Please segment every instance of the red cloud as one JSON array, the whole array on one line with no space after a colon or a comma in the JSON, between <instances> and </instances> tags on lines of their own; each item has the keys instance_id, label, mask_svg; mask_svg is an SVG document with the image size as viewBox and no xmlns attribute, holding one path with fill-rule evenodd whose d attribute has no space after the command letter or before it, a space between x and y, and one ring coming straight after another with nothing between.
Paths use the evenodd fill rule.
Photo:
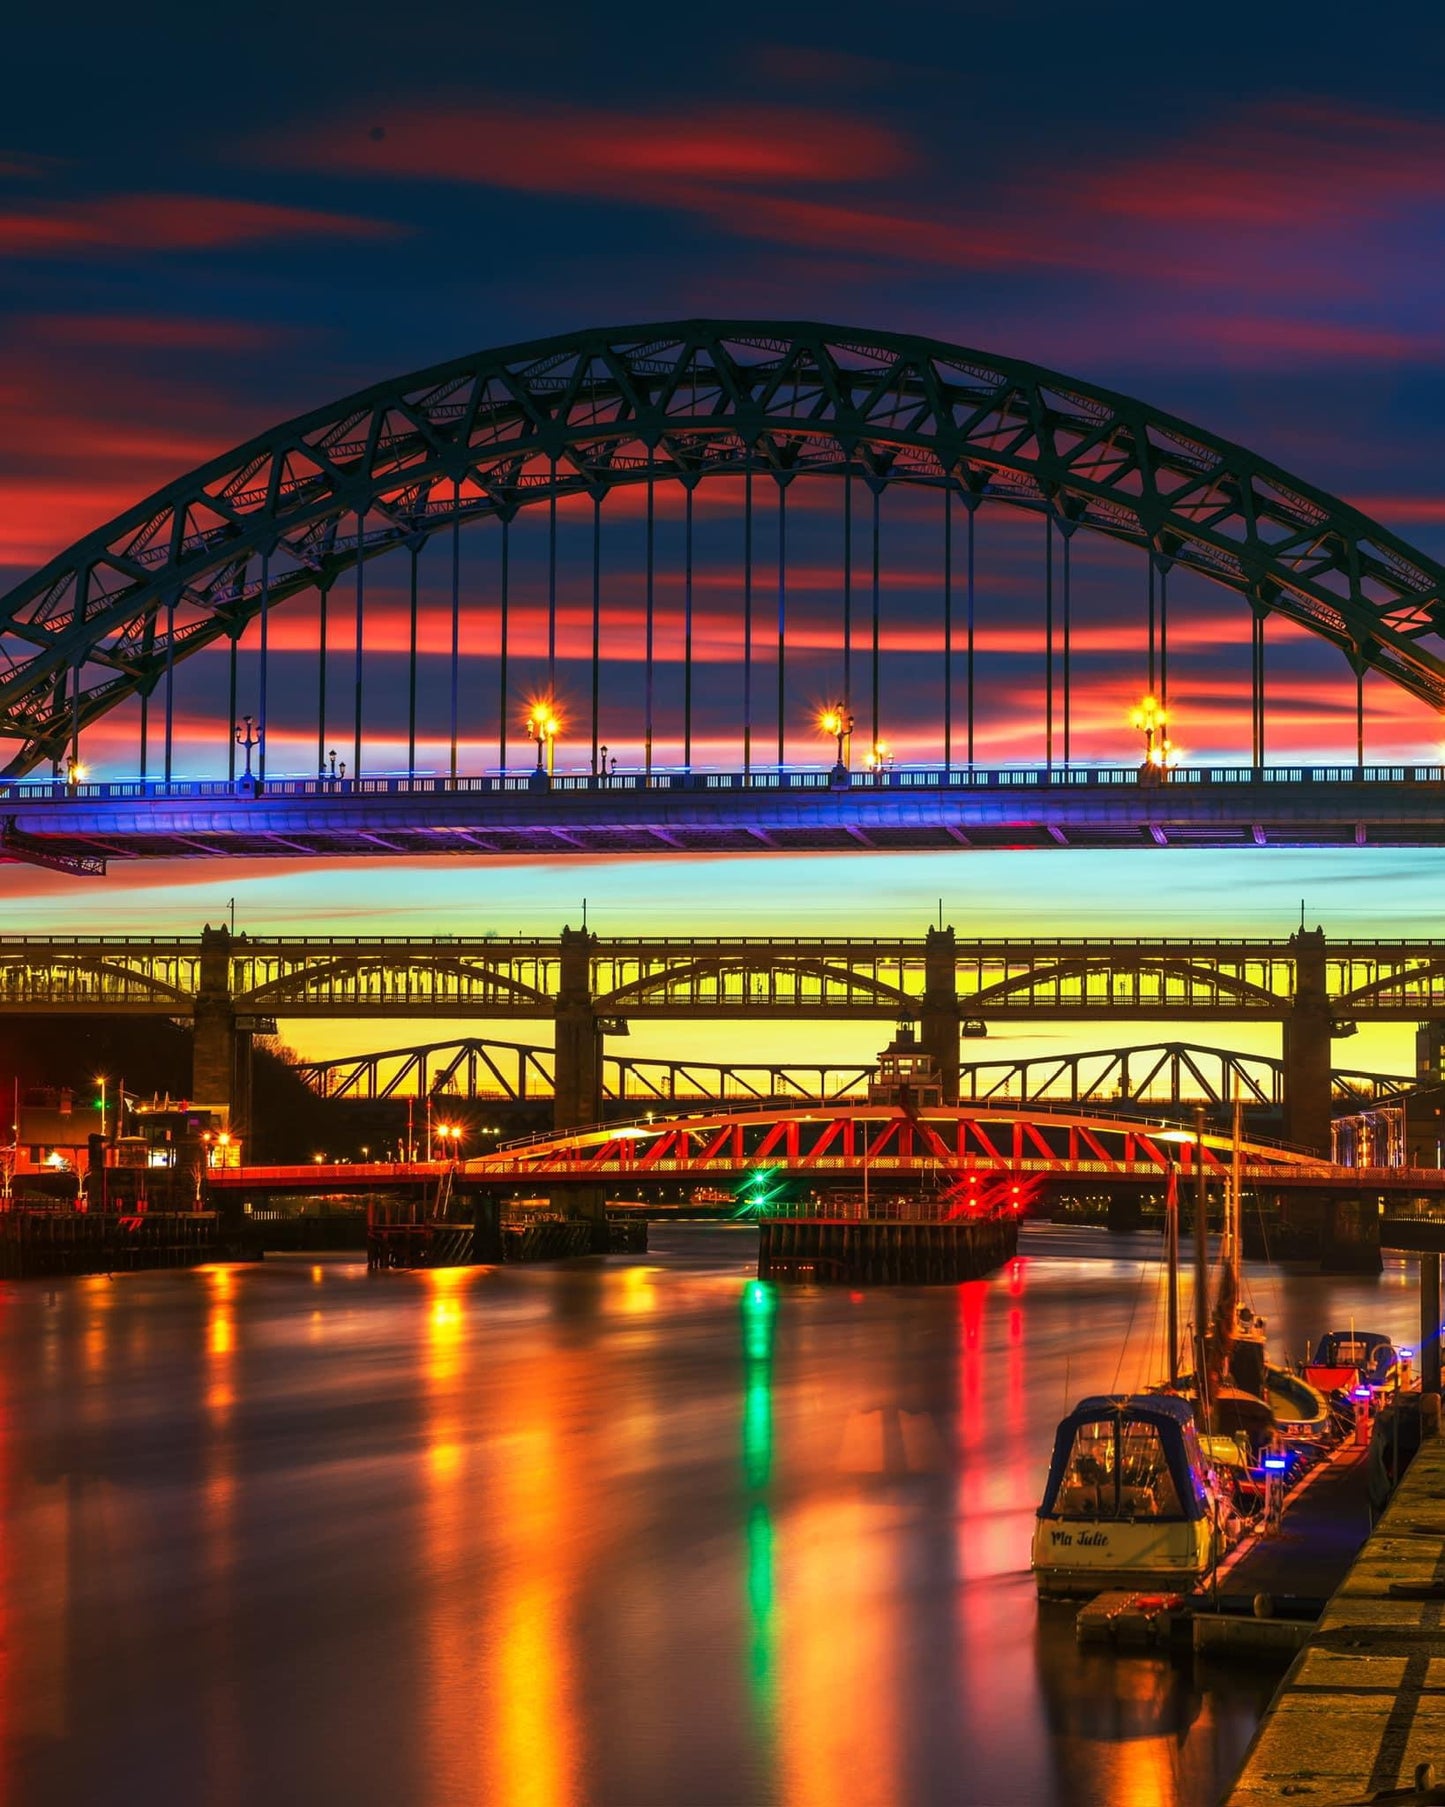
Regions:
<instances>
[{"instance_id":1,"label":"red cloud","mask_svg":"<svg viewBox=\"0 0 1445 1807\"><path fill-rule=\"evenodd\" d=\"M1445 199L1445 125L1409 115L1366 114L1319 103L1303 102L1281 107L1277 103L1215 125L1161 155L1120 163L1079 185L1077 196L1107 214L1167 226L1300 227Z\"/></svg>"},{"instance_id":2,"label":"red cloud","mask_svg":"<svg viewBox=\"0 0 1445 1807\"><path fill-rule=\"evenodd\" d=\"M300 145L303 159L314 166L480 184L525 191L691 206L719 189L765 188L794 183L838 182L898 175L911 163L902 141L884 127L832 114L752 106L635 114L530 103L525 107L499 102L473 110L413 109L389 119L384 127L312 134Z\"/></svg>"},{"instance_id":3,"label":"red cloud","mask_svg":"<svg viewBox=\"0 0 1445 1807\"><path fill-rule=\"evenodd\" d=\"M179 380L127 360L98 367L85 360L61 332L63 351L30 324L17 331L15 348L0 366L0 566L33 567L184 471L245 436L247 419L209 387ZM149 329L137 319L129 328L142 337Z\"/></svg>"},{"instance_id":4,"label":"red cloud","mask_svg":"<svg viewBox=\"0 0 1445 1807\"><path fill-rule=\"evenodd\" d=\"M1251 317L1226 317L1213 320L1209 325L1216 342L1229 349L1258 354L1272 368L1278 368L1281 359L1363 359L1374 362L1391 362L1438 358L1445 346L1445 335L1417 333L1328 320Z\"/></svg>"},{"instance_id":5,"label":"red cloud","mask_svg":"<svg viewBox=\"0 0 1445 1807\"><path fill-rule=\"evenodd\" d=\"M116 315L79 313L33 316L26 324L30 335L37 340L74 347L137 349L170 352L200 350L244 351L261 349L276 342L281 335L276 328L236 320L188 318L177 316Z\"/></svg>"},{"instance_id":6,"label":"red cloud","mask_svg":"<svg viewBox=\"0 0 1445 1807\"><path fill-rule=\"evenodd\" d=\"M1356 309L1379 308L1379 284L1369 282L1359 258L1341 258L1334 228L1346 216L1367 232L1372 221L1408 206L1445 200L1445 126L1415 117L1348 113L1303 103L1242 113L1157 150L1083 160L1062 178L1053 165L1016 163L992 189L925 181L908 143L885 126L837 112L760 106L641 113L500 101L471 111L407 111L379 126L332 124L293 143L288 155L314 167L669 208L714 222L734 235L867 267L1079 271L1131 282L1141 302L1124 316L1178 351L1218 345L1231 355L1379 361L1438 355L1433 338L1320 319L1325 304L1347 298ZM1217 325L1177 310L1179 291L1239 296L1234 320ZM1308 303L1308 319L1296 333L1286 321L1256 323L1250 309L1265 300ZM1163 284L1170 291L1165 306L1144 304Z\"/></svg>"},{"instance_id":7,"label":"red cloud","mask_svg":"<svg viewBox=\"0 0 1445 1807\"><path fill-rule=\"evenodd\" d=\"M1445 524L1445 497L1413 495L1366 495L1351 498L1355 507L1375 519L1396 526Z\"/></svg>"},{"instance_id":8,"label":"red cloud","mask_svg":"<svg viewBox=\"0 0 1445 1807\"><path fill-rule=\"evenodd\" d=\"M0 211L0 253L18 257L42 257L105 249L133 251L215 250L270 240L301 237L374 237L393 233L398 229L387 223L324 211L221 197L162 195L129 195Z\"/></svg>"}]
</instances>

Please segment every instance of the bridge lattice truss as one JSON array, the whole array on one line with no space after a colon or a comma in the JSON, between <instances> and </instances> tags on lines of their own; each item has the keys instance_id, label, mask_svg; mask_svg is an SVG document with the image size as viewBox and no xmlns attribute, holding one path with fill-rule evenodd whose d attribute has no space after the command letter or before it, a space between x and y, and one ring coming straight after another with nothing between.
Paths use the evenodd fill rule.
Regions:
<instances>
[{"instance_id":1,"label":"bridge lattice truss","mask_svg":"<svg viewBox=\"0 0 1445 1807\"><path fill-rule=\"evenodd\" d=\"M916 1113L885 1105L836 1104L820 1111L767 1108L604 1127L514 1143L464 1164L469 1178L519 1183L720 1180L758 1173L834 1182L871 1177L880 1188L890 1180L935 1182L953 1188L960 1210L967 1209L969 1179L1045 1180L1071 1177L1161 1182L1173 1167L1187 1178L1200 1158L1190 1137L1162 1123L1152 1127L1099 1115L972 1106L932 1107ZM1244 1171L1252 1180L1285 1185L1307 1176L1348 1173L1308 1153L1273 1144L1246 1141L1241 1150ZM1201 1155L1206 1174L1221 1177L1232 1159L1228 1138L1206 1135Z\"/></svg>"},{"instance_id":2,"label":"bridge lattice truss","mask_svg":"<svg viewBox=\"0 0 1445 1807\"><path fill-rule=\"evenodd\" d=\"M1198 1102L1221 1107L1238 1099L1251 1109L1278 1110L1284 1102L1284 1062L1272 1057L1175 1041L1124 1048L1007 1060L964 1062L960 1069L960 1098L971 1103L1013 1102L1174 1110ZM403 1097L525 1104L554 1098L554 1051L551 1046L472 1038L301 1063L297 1071L324 1098L370 1102ZM710 1062L608 1054L602 1060L603 1101L656 1104L660 1108L696 1102L867 1101L872 1063ZM1340 1106L1362 1108L1399 1095L1414 1083L1408 1076L1337 1069L1332 1076L1333 1097Z\"/></svg>"},{"instance_id":3,"label":"bridge lattice truss","mask_svg":"<svg viewBox=\"0 0 1445 1807\"><path fill-rule=\"evenodd\" d=\"M206 1000L222 1001L244 1018L414 1017L549 1018L557 1014L570 959L581 1000L599 1020L732 1018L916 1020L933 1010L956 1014L963 1026L1017 1021L1197 1017L1269 1021L1287 1016L1301 996L1300 959L1307 956L1317 989L1315 1001L1341 1029L1356 1021L1412 1021L1445 1017L1445 950L1429 942L1285 941L1075 940L964 941L943 930L926 938L784 939L585 939L489 938L230 937L212 930L206 937L0 937L0 1013L90 1012L188 1017Z\"/></svg>"},{"instance_id":4,"label":"bridge lattice truss","mask_svg":"<svg viewBox=\"0 0 1445 1807\"><path fill-rule=\"evenodd\" d=\"M127 697L148 697L178 664L215 642L231 644L286 601L356 572L359 631L362 572L373 559L483 518L510 522L522 510L669 480L689 491L711 474L769 478L782 488L808 473L852 478L874 493L898 483L945 491L971 514L986 497L1044 515L1066 540L1080 527L1144 549L1161 574L1177 565L1200 572L1244 597L1257 623L1276 613L1339 646L1358 673L1372 667L1437 709L1445 703L1445 666L1439 656L1445 569L1349 505L1233 443L1113 392L1035 366L931 340L802 323L698 321L589 332L481 353L387 382L275 428L180 479L81 540L0 599L0 736L12 749L4 771L17 776L78 747L81 731Z\"/></svg>"}]
</instances>

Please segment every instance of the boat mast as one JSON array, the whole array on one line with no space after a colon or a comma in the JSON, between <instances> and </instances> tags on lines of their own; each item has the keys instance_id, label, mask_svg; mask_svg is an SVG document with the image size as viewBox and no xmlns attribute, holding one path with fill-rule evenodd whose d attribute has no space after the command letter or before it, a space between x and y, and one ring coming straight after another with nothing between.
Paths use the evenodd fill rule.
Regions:
<instances>
[{"instance_id":1,"label":"boat mast","mask_svg":"<svg viewBox=\"0 0 1445 1807\"><path fill-rule=\"evenodd\" d=\"M1196 1407L1202 1430L1211 1430L1210 1394L1207 1355L1209 1309L1207 1200L1205 1174L1205 1109L1201 1103L1195 1110L1195 1164L1196 1168L1194 1305L1195 1333Z\"/></svg>"},{"instance_id":2,"label":"boat mast","mask_svg":"<svg viewBox=\"0 0 1445 1807\"><path fill-rule=\"evenodd\" d=\"M1167 1330L1169 1358L1169 1384L1176 1387L1179 1379L1179 1219L1178 1166L1171 1156L1168 1167L1165 1200L1165 1232L1167 1271Z\"/></svg>"},{"instance_id":3,"label":"boat mast","mask_svg":"<svg viewBox=\"0 0 1445 1807\"><path fill-rule=\"evenodd\" d=\"M1210 1378L1222 1386L1230 1381L1232 1373L1232 1351L1236 1340L1240 1283L1240 1168L1242 1139L1240 1102L1236 1096L1233 1105L1231 1162L1224 1190L1219 1277L1213 1305L1209 1338Z\"/></svg>"},{"instance_id":4,"label":"boat mast","mask_svg":"<svg viewBox=\"0 0 1445 1807\"><path fill-rule=\"evenodd\" d=\"M1230 1197L1229 1195L1228 1257L1236 1305L1239 1297L1241 1273L1242 1207L1241 1169L1242 1157L1242 1102L1236 1091L1233 1106Z\"/></svg>"}]
</instances>

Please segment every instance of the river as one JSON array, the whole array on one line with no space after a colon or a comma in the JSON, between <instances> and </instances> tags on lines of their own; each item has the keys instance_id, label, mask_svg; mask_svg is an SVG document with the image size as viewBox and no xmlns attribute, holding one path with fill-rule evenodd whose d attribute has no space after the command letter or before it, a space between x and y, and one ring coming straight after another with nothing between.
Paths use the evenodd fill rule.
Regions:
<instances>
[{"instance_id":1,"label":"river","mask_svg":"<svg viewBox=\"0 0 1445 1807\"><path fill-rule=\"evenodd\" d=\"M358 1258L273 1258L256 1267L0 1285L0 1793L5 1803L413 1807L885 1807L916 1803L1005 1807L1210 1807L1236 1767L1277 1675L1141 1657L1080 1656L1068 1606L1038 1610L1027 1564L1032 1517L1056 1419L1076 1396L1152 1378L1163 1356L1156 1244L1091 1230L1026 1228L1020 1258L990 1280L952 1289L763 1288L751 1280L755 1234L725 1226L667 1225L637 1261L369 1276ZM1395 1261L1379 1281L1248 1275L1278 1352L1349 1318L1415 1341L1414 1271Z\"/></svg>"}]
</instances>

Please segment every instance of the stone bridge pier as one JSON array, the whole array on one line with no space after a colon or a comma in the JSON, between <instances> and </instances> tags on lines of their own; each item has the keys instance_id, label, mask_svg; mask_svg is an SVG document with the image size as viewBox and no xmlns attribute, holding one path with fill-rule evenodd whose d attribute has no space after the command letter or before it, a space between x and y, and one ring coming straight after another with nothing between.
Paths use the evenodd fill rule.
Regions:
<instances>
[{"instance_id":1,"label":"stone bridge pier","mask_svg":"<svg viewBox=\"0 0 1445 1807\"><path fill-rule=\"evenodd\" d=\"M1328 988L1326 936L1318 926L1313 932L1302 928L1289 938L1294 961L1294 990L1283 1033L1283 1094L1286 1139L1327 1159L1331 1158L1333 1102L1331 1043L1334 1021ZM1378 1207L1373 1199L1321 1193L1295 1201L1293 1209L1301 1220L1310 1219L1319 1225L1322 1270L1329 1273L1378 1273L1381 1269Z\"/></svg>"},{"instance_id":2,"label":"stone bridge pier","mask_svg":"<svg viewBox=\"0 0 1445 1807\"><path fill-rule=\"evenodd\" d=\"M943 1102L958 1103L960 1079L960 1009L956 986L956 940L954 928L929 928L926 935L924 959L924 988L920 1026L920 1041L925 1051L932 1056L942 1083Z\"/></svg>"},{"instance_id":3,"label":"stone bridge pier","mask_svg":"<svg viewBox=\"0 0 1445 1807\"><path fill-rule=\"evenodd\" d=\"M588 930L563 927L560 943L559 988L554 1001L554 1127L559 1133L597 1123L602 1119L602 1034L591 987L591 960L597 939ZM593 1252L605 1252L607 1246L606 1193L602 1186L571 1187L559 1195L569 1215L588 1220L592 1226Z\"/></svg>"},{"instance_id":4,"label":"stone bridge pier","mask_svg":"<svg viewBox=\"0 0 1445 1807\"><path fill-rule=\"evenodd\" d=\"M251 1128L252 1033L249 1026L239 1028L233 999L231 964L232 942L228 928L206 925L202 932L198 989L194 1003L191 1096L192 1102L226 1107L231 1135L245 1141Z\"/></svg>"}]
</instances>

